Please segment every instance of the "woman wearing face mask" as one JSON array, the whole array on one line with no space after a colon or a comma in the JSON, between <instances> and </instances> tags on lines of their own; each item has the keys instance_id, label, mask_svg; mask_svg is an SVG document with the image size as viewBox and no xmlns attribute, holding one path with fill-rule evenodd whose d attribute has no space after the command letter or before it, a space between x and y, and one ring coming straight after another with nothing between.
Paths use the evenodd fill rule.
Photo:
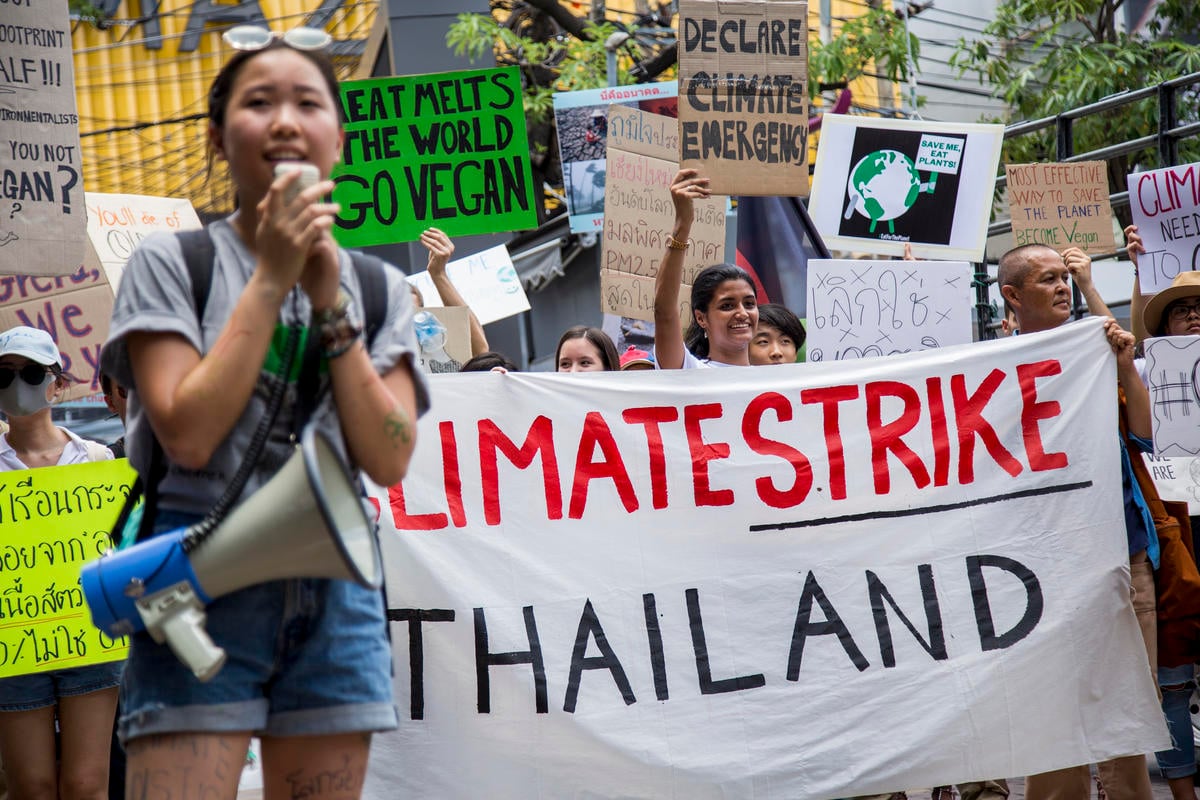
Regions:
<instances>
[{"instance_id":1,"label":"woman wearing face mask","mask_svg":"<svg viewBox=\"0 0 1200 800\"><path fill-rule=\"evenodd\" d=\"M115 714L121 666L120 661L0 679L0 752L12 797L67 797L100 798L107 797L110 732ZM67 387L58 350L50 335L38 329L17 326L0 334L0 408L9 419L9 431L0 437L0 468L7 471L108 460L113 456L106 446L84 440L51 422L51 404ZM61 766L56 765L55 728L56 715L61 733Z\"/></svg>"}]
</instances>

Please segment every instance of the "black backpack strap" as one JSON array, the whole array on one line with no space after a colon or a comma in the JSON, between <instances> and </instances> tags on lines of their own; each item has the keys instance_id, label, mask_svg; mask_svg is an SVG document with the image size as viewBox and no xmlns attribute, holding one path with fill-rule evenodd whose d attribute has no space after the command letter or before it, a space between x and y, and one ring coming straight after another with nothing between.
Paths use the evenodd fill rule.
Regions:
<instances>
[{"instance_id":1,"label":"black backpack strap","mask_svg":"<svg viewBox=\"0 0 1200 800\"><path fill-rule=\"evenodd\" d=\"M209 231L205 228L176 232L191 282L194 306L198 325L202 327L203 318L210 292L215 265L215 248ZM151 461L147 473L136 480L114 527L112 536L119 537L139 497L144 494L144 506L136 541L141 542L151 537L158 498L158 488L167 471L167 461L160 443L152 431Z\"/></svg>"},{"instance_id":2,"label":"black backpack strap","mask_svg":"<svg viewBox=\"0 0 1200 800\"><path fill-rule=\"evenodd\" d=\"M387 281L384 262L377 257L352 250L350 254L359 281L363 306L363 323L366 346L370 349L386 318L388 298Z\"/></svg>"},{"instance_id":3,"label":"black backpack strap","mask_svg":"<svg viewBox=\"0 0 1200 800\"><path fill-rule=\"evenodd\" d=\"M215 264L215 246L207 227L196 230L182 231L176 234L181 246L185 263L192 285L192 291L198 324L202 326L203 318L210 292Z\"/></svg>"}]
</instances>

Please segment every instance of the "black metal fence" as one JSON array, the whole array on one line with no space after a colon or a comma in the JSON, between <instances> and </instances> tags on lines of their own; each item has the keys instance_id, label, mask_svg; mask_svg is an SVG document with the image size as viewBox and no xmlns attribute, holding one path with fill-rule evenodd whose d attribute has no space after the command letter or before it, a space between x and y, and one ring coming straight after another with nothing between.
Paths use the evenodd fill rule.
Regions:
<instances>
[{"instance_id":1,"label":"black metal fence","mask_svg":"<svg viewBox=\"0 0 1200 800\"><path fill-rule=\"evenodd\" d=\"M1036 137L1032 149L1041 152L1043 159L1064 162L1104 160L1110 164L1110 201L1115 213L1124 220L1130 197L1122 185L1114 192L1111 165L1124 165L1120 172L1168 167L1200 159L1200 76L1198 72L1167 81L1152 87L1121 92L1091 104L1041 119L1017 123L1007 127L1004 136L1006 146L1023 139L1028 152L1029 137ZM975 266L978 339L995 338L998 312L989 297L990 277L985 262ZM1089 139L1100 139L1109 143L1081 152L1076 152L1081 130L1086 126ZM1121 139L1130 132L1118 129L1137 116L1142 117L1142 135ZM1000 219L989 225L989 237L1011 231L1011 219ZM1001 197L1007 178L1002 174L996 178L995 197ZM1077 289L1074 300L1076 317L1082 316L1085 310ZM1126 251L1122 248L1112 253L1095 255L1097 259L1121 255ZM1011 163L1008 158L1002 157L1002 163Z\"/></svg>"}]
</instances>

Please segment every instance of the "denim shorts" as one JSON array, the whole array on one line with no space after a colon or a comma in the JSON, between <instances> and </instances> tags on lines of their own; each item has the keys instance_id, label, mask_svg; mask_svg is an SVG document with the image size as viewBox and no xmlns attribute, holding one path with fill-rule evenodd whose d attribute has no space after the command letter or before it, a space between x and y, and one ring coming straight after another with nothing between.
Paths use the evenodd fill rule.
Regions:
<instances>
[{"instance_id":1,"label":"denim shorts","mask_svg":"<svg viewBox=\"0 0 1200 800\"><path fill-rule=\"evenodd\" d=\"M0 679L0 712L27 711L55 705L58 698L82 695L116 687L120 684L123 661L104 663L16 676Z\"/></svg>"},{"instance_id":2,"label":"denim shorts","mask_svg":"<svg viewBox=\"0 0 1200 800\"><path fill-rule=\"evenodd\" d=\"M291 579L254 585L218 598L206 607L208 636L228 654L223 668L208 683L201 683L165 644L157 644L144 632L133 635L121 685L120 735L123 742L151 734L189 732L248 732L269 736L322 735L390 730L399 724L392 696L391 658L382 592L364 588L350 581L322 579ZM168 530L197 521L195 516L160 511L155 530Z\"/></svg>"}]
</instances>

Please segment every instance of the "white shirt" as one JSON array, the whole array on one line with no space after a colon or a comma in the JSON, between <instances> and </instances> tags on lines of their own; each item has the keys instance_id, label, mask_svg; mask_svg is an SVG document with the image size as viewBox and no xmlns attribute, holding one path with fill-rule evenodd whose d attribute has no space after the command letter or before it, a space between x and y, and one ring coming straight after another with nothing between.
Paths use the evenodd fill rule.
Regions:
<instances>
[{"instance_id":1,"label":"white shirt","mask_svg":"<svg viewBox=\"0 0 1200 800\"><path fill-rule=\"evenodd\" d=\"M113 459L112 451L100 443L88 442L67 429L60 427L56 428L65 433L69 439L56 465L61 466ZM21 461L8 441L7 432L0 436L0 471L22 470L30 468Z\"/></svg>"}]
</instances>

